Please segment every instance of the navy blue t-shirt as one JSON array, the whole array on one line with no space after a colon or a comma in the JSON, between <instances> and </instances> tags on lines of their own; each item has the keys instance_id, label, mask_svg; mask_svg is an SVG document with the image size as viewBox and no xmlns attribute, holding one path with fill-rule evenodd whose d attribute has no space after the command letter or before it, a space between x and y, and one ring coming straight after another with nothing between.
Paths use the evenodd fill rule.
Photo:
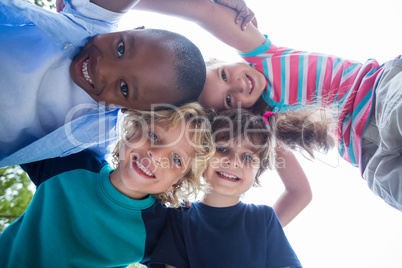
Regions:
<instances>
[{"instance_id":1,"label":"navy blue t-shirt","mask_svg":"<svg viewBox=\"0 0 402 268\"><path fill-rule=\"evenodd\" d=\"M281 225L273 209L267 206L239 203L235 206L222 208L211 207L199 202L192 204L190 209L183 208L179 209L168 209L168 222L160 240L151 258L150 267L161 267L165 264L180 268L189 267L193 268L200 267L206 268L213 267L270 267L274 268L293 267L302 267L284 233Z\"/></svg>"}]
</instances>

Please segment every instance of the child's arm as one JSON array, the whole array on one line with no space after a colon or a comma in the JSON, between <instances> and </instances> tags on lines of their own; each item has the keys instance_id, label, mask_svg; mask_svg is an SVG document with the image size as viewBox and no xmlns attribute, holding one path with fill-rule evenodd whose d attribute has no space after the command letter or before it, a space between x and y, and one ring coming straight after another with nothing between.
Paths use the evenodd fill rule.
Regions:
<instances>
[{"instance_id":1,"label":"child's arm","mask_svg":"<svg viewBox=\"0 0 402 268\"><path fill-rule=\"evenodd\" d=\"M222 5L230 8L236 11L237 15L235 19L235 23L238 24L238 23L242 22L241 29L244 30L248 24L248 23L252 21L254 25L258 25L254 17L254 13L250 10L248 8L244 0L215 0L213 1Z\"/></svg>"},{"instance_id":2,"label":"child's arm","mask_svg":"<svg viewBox=\"0 0 402 268\"><path fill-rule=\"evenodd\" d=\"M302 168L293 154L280 148L277 151L277 171L285 187L285 190L275 203L273 207L283 227L293 220L310 202L312 199L312 192L307 178Z\"/></svg>"},{"instance_id":3,"label":"child's arm","mask_svg":"<svg viewBox=\"0 0 402 268\"><path fill-rule=\"evenodd\" d=\"M111 1L107 0L88 0L88 2L90 2L110 11L119 13L124 12L126 12L135 6L140 0L115 0ZM65 7L64 0L56 0L56 10L58 13L62 11Z\"/></svg>"},{"instance_id":4,"label":"child's arm","mask_svg":"<svg viewBox=\"0 0 402 268\"><path fill-rule=\"evenodd\" d=\"M194 22L212 34L217 38L228 45L242 52L250 52L264 43L266 39L264 35L262 34L251 23L243 32L240 27L234 23L235 18L237 14L235 10L213 2L209 0L142 0L134 7L137 9L162 13L164 14L177 16Z\"/></svg>"},{"instance_id":5,"label":"child's arm","mask_svg":"<svg viewBox=\"0 0 402 268\"><path fill-rule=\"evenodd\" d=\"M88 2L90 2L110 11L119 13L123 12L127 12L129 10L141 0L112 0L114 1L106 0L88 0Z\"/></svg>"}]
</instances>

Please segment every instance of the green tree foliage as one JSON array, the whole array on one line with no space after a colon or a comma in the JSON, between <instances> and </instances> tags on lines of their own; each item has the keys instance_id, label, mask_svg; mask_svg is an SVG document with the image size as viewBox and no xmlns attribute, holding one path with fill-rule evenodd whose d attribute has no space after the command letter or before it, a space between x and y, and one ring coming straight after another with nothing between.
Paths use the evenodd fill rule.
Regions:
<instances>
[{"instance_id":1,"label":"green tree foliage","mask_svg":"<svg viewBox=\"0 0 402 268\"><path fill-rule=\"evenodd\" d=\"M55 0L27 0L30 2L41 7L43 7L47 9L54 9L56 8L55 4Z\"/></svg>"},{"instance_id":2,"label":"green tree foliage","mask_svg":"<svg viewBox=\"0 0 402 268\"><path fill-rule=\"evenodd\" d=\"M26 209L29 203L31 202L33 195L32 191L28 187L31 182L29 178L25 172L18 166L9 166L11 167L0 168L0 232L2 232L8 225L19 217Z\"/></svg>"}]
</instances>

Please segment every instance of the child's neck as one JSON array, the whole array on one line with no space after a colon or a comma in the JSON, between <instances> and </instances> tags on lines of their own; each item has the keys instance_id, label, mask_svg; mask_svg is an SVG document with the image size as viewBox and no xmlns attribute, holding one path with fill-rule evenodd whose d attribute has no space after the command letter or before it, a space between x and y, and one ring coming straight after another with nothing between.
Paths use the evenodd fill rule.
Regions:
<instances>
[{"instance_id":1,"label":"child's neck","mask_svg":"<svg viewBox=\"0 0 402 268\"><path fill-rule=\"evenodd\" d=\"M212 191L206 194L205 195L200 201L206 205L213 207L228 207L233 206L239 203L241 197L237 196L237 197L221 195L211 190Z\"/></svg>"},{"instance_id":2,"label":"child's neck","mask_svg":"<svg viewBox=\"0 0 402 268\"><path fill-rule=\"evenodd\" d=\"M149 194L138 192L127 188L124 184L121 179L120 169L118 167L117 169L111 172L109 176L110 181L113 186L121 193L129 198L138 200L145 199Z\"/></svg>"}]
</instances>

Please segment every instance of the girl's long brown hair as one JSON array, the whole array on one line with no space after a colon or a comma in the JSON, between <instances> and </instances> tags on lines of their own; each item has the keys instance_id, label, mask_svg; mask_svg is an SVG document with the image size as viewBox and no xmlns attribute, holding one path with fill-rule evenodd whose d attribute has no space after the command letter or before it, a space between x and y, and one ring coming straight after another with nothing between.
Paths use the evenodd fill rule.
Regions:
<instances>
[{"instance_id":1,"label":"girl's long brown hair","mask_svg":"<svg viewBox=\"0 0 402 268\"><path fill-rule=\"evenodd\" d=\"M317 109L311 108L304 108L294 111L289 111L281 113L272 114L268 119L269 125L275 138L290 148L294 150L299 148L305 150L310 156L314 158L314 151L322 151L326 153L329 149L333 148L335 144L334 129L335 120L330 111L325 109Z\"/></svg>"},{"instance_id":2,"label":"girl's long brown hair","mask_svg":"<svg viewBox=\"0 0 402 268\"><path fill-rule=\"evenodd\" d=\"M311 105L284 112L279 112L269 117L269 125L272 129L276 138L277 139L293 150L299 148L304 149L307 153L314 158L314 151L319 150L325 152L334 147L337 140L335 127L337 120L335 109L330 107L324 108ZM266 112L274 110L260 97L256 103L249 110L255 114L262 115Z\"/></svg>"}]
</instances>

